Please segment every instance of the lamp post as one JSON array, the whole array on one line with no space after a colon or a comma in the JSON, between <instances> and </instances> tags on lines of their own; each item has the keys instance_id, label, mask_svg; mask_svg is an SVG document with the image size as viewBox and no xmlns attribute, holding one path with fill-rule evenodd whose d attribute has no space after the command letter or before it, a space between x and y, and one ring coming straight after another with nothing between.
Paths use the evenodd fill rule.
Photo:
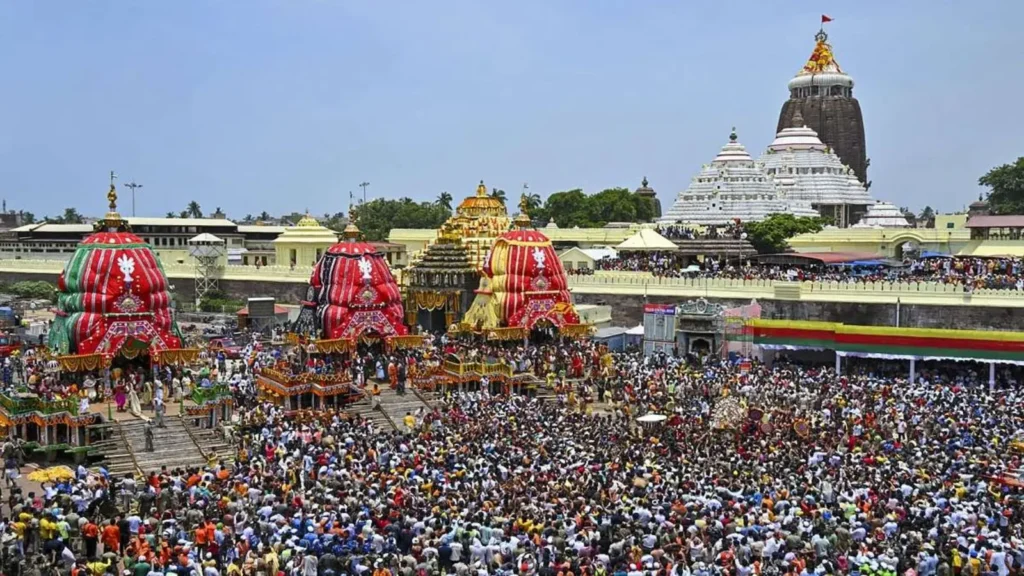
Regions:
<instances>
[{"instance_id":1,"label":"lamp post","mask_svg":"<svg viewBox=\"0 0 1024 576\"><path fill-rule=\"evenodd\" d=\"M365 204L366 200L366 190L370 183L365 181L358 185L363 189L363 201Z\"/></svg>"},{"instance_id":2,"label":"lamp post","mask_svg":"<svg viewBox=\"0 0 1024 576\"><path fill-rule=\"evenodd\" d=\"M136 215L135 210L135 195L136 189L144 187L142 185L132 181L122 185L129 188L132 190L132 214L133 218Z\"/></svg>"}]
</instances>

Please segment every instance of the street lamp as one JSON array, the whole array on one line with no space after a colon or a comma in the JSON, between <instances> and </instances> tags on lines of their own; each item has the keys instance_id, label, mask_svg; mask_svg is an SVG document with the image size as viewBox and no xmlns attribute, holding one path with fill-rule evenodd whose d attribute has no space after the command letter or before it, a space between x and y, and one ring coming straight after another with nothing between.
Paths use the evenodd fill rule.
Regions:
<instances>
[{"instance_id":1,"label":"street lamp","mask_svg":"<svg viewBox=\"0 0 1024 576\"><path fill-rule=\"evenodd\" d=\"M136 189L144 187L142 185L132 181L122 185L129 188L132 190L132 214L133 218L136 215L135 210L135 195Z\"/></svg>"},{"instance_id":2,"label":"street lamp","mask_svg":"<svg viewBox=\"0 0 1024 576\"><path fill-rule=\"evenodd\" d=\"M363 188L363 201L365 204L366 200L366 189L370 184L371 183L365 181L358 185Z\"/></svg>"}]
</instances>

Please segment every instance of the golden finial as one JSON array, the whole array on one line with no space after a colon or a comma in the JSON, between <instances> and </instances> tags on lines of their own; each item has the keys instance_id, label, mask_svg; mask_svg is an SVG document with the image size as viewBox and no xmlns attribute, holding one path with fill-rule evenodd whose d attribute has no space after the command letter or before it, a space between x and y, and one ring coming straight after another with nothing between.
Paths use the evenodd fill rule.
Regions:
<instances>
[{"instance_id":1,"label":"golden finial","mask_svg":"<svg viewBox=\"0 0 1024 576\"><path fill-rule=\"evenodd\" d=\"M106 196L108 201L108 211L104 218L96 223L93 227L98 231L107 231L111 232L120 231L127 231L129 228L128 223L117 211L117 196L116 187L114 182L117 176L112 170L110 173L110 187Z\"/></svg>"},{"instance_id":2,"label":"golden finial","mask_svg":"<svg viewBox=\"0 0 1024 576\"><path fill-rule=\"evenodd\" d=\"M514 223L518 228L523 229L527 228L531 226L531 221L528 212L528 200L525 191L521 196L519 204L520 212L518 216L514 219Z\"/></svg>"},{"instance_id":3,"label":"golden finial","mask_svg":"<svg viewBox=\"0 0 1024 576\"><path fill-rule=\"evenodd\" d=\"M112 171L110 171L110 186L109 190L107 194L107 198L109 203L109 212L112 214L116 214L117 210L116 203L117 199L117 195L114 181L118 176Z\"/></svg>"},{"instance_id":4,"label":"golden finial","mask_svg":"<svg viewBox=\"0 0 1024 576\"><path fill-rule=\"evenodd\" d=\"M477 197L487 197L487 188L481 179L477 189Z\"/></svg>"}]
</instances>

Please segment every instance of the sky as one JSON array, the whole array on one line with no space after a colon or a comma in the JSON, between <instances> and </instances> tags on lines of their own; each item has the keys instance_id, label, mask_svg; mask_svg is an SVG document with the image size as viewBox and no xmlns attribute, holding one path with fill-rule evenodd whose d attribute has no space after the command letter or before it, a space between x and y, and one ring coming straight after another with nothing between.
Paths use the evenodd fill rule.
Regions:
<instances>
[{"instance_id":1,"label":"sky","mask_svg":"<svg viewBox=\"0 0 1024 576\"><path fill-rule=\"evenodd\" d=\"M558 190L637 187L645 175L666 207L727 141L732 126L755 158L772 140L788 82L810 55L822 11L835 19L827 27L838 63L853 77L865 120L872 195L914 209L958 210L978 197L977 177L1024 154L1024 45L1018 39L1024 1L703 2L670 0L368 1L312 0L55 0L44 2L0 0L0 67L5 73L0 99L0 193L9 208L54 216L70 205L87 215L103 214L109 170L143 185L136 196L137 215L161 216L196 199L207 213L219 207L236 219L247 213L343 212L366 180L368 197L433 199L446 190L458 200L473 193L480 179L516 198L525 183L543 197ZM130 193L122 190L121 213L130 215Z\"/></svg>"}]
</instances>

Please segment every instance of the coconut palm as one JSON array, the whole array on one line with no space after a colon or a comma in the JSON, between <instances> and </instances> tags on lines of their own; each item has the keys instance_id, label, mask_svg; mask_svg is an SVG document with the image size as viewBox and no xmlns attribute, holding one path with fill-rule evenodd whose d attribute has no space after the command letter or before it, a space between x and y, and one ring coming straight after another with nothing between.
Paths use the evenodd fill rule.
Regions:
<instances>
[{"instance_id":1,"label":"coconut palm","mask_svg":"<svg viewBox=\"0 0 1024 576\"><path fill-rule=\"evenodd\" d=\"M452 204L453 198L451 194L446 191L442 191L438 196L436 203L437 204L442 207L449 211L452 209Z\"/></svg>"},{"instance_id":2,"label":"coconut palm","mask_svg":"<svg viewBox=\"0 0 1024 576\"><path fill-rule=\"evenodd\" d=\"M493 188L490 196L499 200L504 203L506 200L506 194L504 190Z\"/></svg>"},{"instance_id":3,"label":"coconut palm","mask_svg":"<svg viewBox=\"0 0 1024 576\"><path fill-rule=\"evenodd\" d=\"M526 194L526 202L527 210L531 212L541 207L542 203L541 197L537 193Z\"/></svg>"},{"instance_id":4,"label":"coconut palm","mask_svg":"<svg viewBox=\"0 0 1024 576\"><path fill-rule=\"evenodd\" d=\"M173 218L177 217L176 213L175 213L172 211L168 211L165 215L166 218Z\"/></svg>"},{"instance_id":5,"label":"coconut palm","mask_svg":"<svg viewBox=\"0 0 1024 576\"><path fill-rule=\"evenodd\" d=\"M203 214L199 203L193 200L188 203L186 210L190 217L195 218L202 218Z\"/></svg>"},{"instance_id":6,"label":"coconut palm","mask_svg":"<svg viewBox=\"0 0 1024 576\"><path fill-rule=\"evenodd\" d=\"M268 221L272 219L271 215L266 211L262 211L258 217L259 221L264 221L264 222Z\"/></svg>"}]
</instances>

